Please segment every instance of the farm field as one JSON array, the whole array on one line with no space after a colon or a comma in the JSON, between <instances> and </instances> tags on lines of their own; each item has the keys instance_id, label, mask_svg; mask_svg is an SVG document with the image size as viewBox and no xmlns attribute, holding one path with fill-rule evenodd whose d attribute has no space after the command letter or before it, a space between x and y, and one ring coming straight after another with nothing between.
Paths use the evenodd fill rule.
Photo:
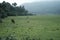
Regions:
<instances>
[{"instance_id":1,"label":"farm field","mask_svg":"<svg viewBox=\"0 0 60 40\"><path fill-rule=\"evenodd\" d=\"M60 16L56 15L58 16L55 15L53 16L11 16L7 18L3 19L3 23L0 23L0 37L4 38L4 39L8 36L10 35L14 37L18 40L60 40ZM15 20L15 24L11 22L11 19L14 19Z\"/></svg>"}]
</instances>

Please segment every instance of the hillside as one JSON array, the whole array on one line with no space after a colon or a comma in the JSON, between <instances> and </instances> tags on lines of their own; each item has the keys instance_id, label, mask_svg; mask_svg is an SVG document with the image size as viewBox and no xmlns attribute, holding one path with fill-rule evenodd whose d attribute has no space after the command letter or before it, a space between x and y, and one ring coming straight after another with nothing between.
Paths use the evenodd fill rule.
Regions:
<instances>
[{"instance_id":1,"label":"hillside","mask_svg":"<svg viewBox=\"0 0 60 40\"><path fill-rule=\"evenodd\" d=\"M48 14L46 13L53 14L51 13L56 14L60 14L60 1L43 1L39 2L35 2L22 4L23 5L25 6L25 10L26 8L29 12L42 14Z\"/></svg>"}]
</instances>

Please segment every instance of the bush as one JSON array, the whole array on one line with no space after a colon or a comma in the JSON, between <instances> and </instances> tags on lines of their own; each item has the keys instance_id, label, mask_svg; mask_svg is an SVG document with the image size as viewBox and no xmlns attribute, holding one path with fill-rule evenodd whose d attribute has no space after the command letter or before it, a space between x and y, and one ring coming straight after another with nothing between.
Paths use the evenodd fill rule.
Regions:
<instances>
[{"instance_id":1,"label":"bush","mask_svg":"<svg viewBox=\"0 0 60 40\"><path fill-rule=\"evenodd\" d=\"M0 39L1 40L2 40L1 36Z\"/></svg>"},{"instance_id":2,"label":"bush","mask_svg":"<svg viewBox=\"0 0 60 40\"><path fill-rule=\"evenodd\" d=\"M5 40L18 40L12 35L8 35L10 36L7 36Z\"/></svg>"}]
</instances>

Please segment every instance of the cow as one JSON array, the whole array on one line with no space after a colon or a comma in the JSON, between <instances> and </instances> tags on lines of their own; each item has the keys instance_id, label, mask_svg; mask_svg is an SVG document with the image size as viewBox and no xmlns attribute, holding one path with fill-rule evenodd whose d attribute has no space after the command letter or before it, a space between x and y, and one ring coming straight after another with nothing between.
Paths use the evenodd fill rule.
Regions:
<instances>
[{"instance_id":1,"label":"cow","mask_svg":"<svg viewBox=\"0 0 60 40\"><path fill-rule=\"evenodd\" d=\"M15 24L15 20L13 19L11 19L11 22Z\"/></svg>"}]
</instances>

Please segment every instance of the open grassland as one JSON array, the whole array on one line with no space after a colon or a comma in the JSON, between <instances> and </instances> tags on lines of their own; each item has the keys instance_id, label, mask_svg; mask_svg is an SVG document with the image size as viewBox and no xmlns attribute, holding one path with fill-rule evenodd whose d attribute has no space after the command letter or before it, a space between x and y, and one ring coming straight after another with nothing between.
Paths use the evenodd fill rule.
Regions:
<instances>
[{"instance_id":1,"label":"open grassland","mask_svg":"<svg viewBox=\"0 0 60 40\"><path fill-rule=\"evenodd\" d=\"M10 16L12 17L5 18L3 21L3 23L0 23L0 37L4 38L8 36L8 35L12 35L13 36L18 40L60 40L60 16ZM11 19L14 19L15 20L15 24L14 25L11 21Z\"/></svg>"}]
</instances>

